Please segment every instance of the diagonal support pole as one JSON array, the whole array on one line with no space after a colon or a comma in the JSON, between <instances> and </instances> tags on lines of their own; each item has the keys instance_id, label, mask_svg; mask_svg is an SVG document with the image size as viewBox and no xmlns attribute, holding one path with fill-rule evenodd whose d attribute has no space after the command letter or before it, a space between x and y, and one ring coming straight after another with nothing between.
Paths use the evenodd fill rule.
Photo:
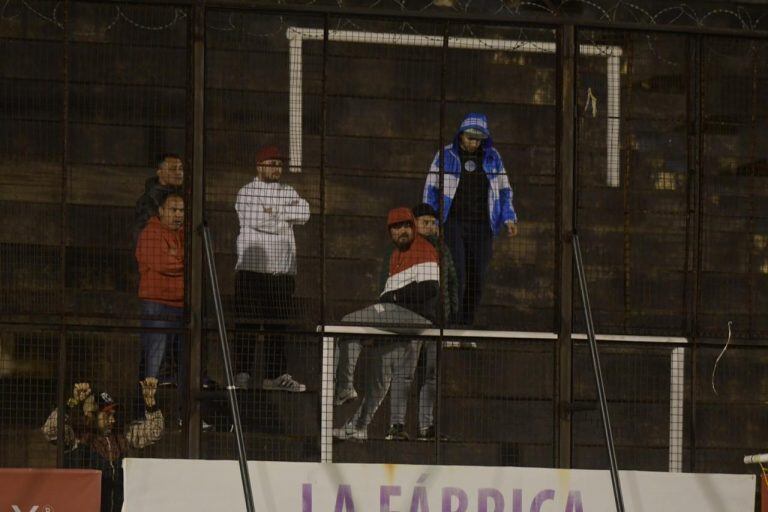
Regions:
<instances>
[{"instance_id":1,"label":"diagonal support pole","mask_svg":"<svg viewBox=\"0 0 768 512\"><path fill-rule=\"evenodd\" d=\"M226 386L236 437L239 465L247 512L255 512L255 508L248 467L241 421L235 388L228 341L222 303L211 240L210 231L207 223L203 222L199 228L202 234L208 271L213 299L226 378Z\"/></svg>"},{"instance_id":2,"label":"diagonal support pole","mask_svg":"<svg viewBox=\"0 0 768 512\"><path fill-rule=\"evenodd\" d=\"M583 262L578 234L573 233L573 249L586 324L588 341L599 400L603 426L610 467L610 473L617 512L624 512L625 510L620 481L613 437L605 392L604 384L596 339Z\"/></svg>"}]
</instances>

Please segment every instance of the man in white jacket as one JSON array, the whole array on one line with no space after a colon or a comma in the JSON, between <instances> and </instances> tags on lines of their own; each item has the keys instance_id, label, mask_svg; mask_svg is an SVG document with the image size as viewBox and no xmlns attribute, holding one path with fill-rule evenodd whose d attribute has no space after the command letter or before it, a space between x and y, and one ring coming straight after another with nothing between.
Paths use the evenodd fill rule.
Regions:
<instances>
[{"instance_id":1,"label":"man in white jacket","mask_svg":"<svg viewBox=\"0 0 768 512\"><path fill-rule=\"evenodd\" d=\"M288 375L284 349L285 341L285 321L293 315L293 297L297 267L296 260L296 247L293 226L306 223L310 217L309 205L291 186L280 183L285 160L282 152L275 146L261 147L257 154L257 176L239 191L235 206L239 218L240 230L237 240L237 253L235 290L238 319L234 346L235 382L239 388L247 389L250 384L250 374L254 359L255 342L258 336L255 332L260 326L265 330L263 389L302 392L307 388Z\"/></svg>"}]
</instances>

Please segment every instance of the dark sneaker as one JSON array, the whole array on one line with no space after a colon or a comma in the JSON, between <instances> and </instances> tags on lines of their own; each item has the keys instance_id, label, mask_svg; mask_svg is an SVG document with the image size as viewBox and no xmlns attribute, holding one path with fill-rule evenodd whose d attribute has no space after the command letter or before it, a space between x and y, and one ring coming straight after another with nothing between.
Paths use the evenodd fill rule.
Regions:
<instances>
[{"instance_id":1,"label":"dark sneaker","mask_svg":"<svg viewBox=\"0 0 768 512\"><path fill-rule=\"evenodd\" d=\"M418 440L423 441L435 441L436 438L434 425L424 429L420 429L419 433ZM440 434L440 441L449 441L449 437L444 434Z\"/></svg>"},{"instance_id":2,"label":"dark sneaker","mask_svg":"<svg viewBox=\"0 0 768 512\"><path fill-rule=\"evenodd\" d=\"M386 437L384 438L387 440L395 440L406 441L410 439L405 429L403 424L394 424L390 426L390 427Z\"/></svg>"},{"instance_id":3,"label":"dark sneaker","mask_svg":"<svg viewBox=\"0 0 768 512\"><path fill-rule=\"evenodd\" d=\"M274 379L264 379L263 382L262 389L267 390L295 392L303 392L306 390L306 386L296 381L288 374L284 374Z\"/></svg>"}]
</instances>

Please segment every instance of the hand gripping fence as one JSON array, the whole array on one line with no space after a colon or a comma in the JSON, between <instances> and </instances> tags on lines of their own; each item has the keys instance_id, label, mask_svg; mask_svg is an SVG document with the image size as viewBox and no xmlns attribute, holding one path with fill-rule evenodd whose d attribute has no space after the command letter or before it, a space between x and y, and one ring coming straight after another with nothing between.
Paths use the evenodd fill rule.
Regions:
<instances>
[{"instance_id":1,"label":"hand gripping fence","mask_svg":"<svg viewBox=\"0 0 768 512\"><path fill-rule=\"evenodd\" d=\"M202 234L208 271L213 299L225 372L228 400L230 405L236 438L240 471L247 512L255 512L255 509L248 468L241 421L235 388L228 341L220 292L209 228L206 222L203 222L199 228Z\"/></svg>"},{"instance_id":2,"label":"hand gripping fence","mask_svg":"<svg viewBox=\"0 0 768 512\"><path fill-rule=\"evenodd\" d=\"M617 512L624 512L625 510L621 488L617 462L605 391L595 333L582 257L578 235L573 233L573 249L582 301L593 368L599 400L607 451L610 464L610 473Z\"/></svg>"}]
</instances>

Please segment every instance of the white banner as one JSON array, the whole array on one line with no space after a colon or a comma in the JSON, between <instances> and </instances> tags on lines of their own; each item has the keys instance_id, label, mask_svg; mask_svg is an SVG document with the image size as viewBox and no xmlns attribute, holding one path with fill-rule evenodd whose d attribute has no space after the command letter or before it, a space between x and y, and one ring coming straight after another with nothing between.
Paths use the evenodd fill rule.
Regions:
<instances>
[{"instance_id":1,"label":"white banner","mask_svg":"<svg viewBox=\"0 0 768 512\"><path fill-rule=\"evenodd\" d=\"M250 462L249 467L256 510L263 512L612 512L616 510L608 471L497 467L393 465L387 464L340 464L265 462ZM195 511L240 512L245 510L242 485L237 461L217 461L151 459L125 459L125 511L191 512ZM622 471L621 482L627 512L754 512L755 475L695 474Z\"/></svg>"}]
</instances>

